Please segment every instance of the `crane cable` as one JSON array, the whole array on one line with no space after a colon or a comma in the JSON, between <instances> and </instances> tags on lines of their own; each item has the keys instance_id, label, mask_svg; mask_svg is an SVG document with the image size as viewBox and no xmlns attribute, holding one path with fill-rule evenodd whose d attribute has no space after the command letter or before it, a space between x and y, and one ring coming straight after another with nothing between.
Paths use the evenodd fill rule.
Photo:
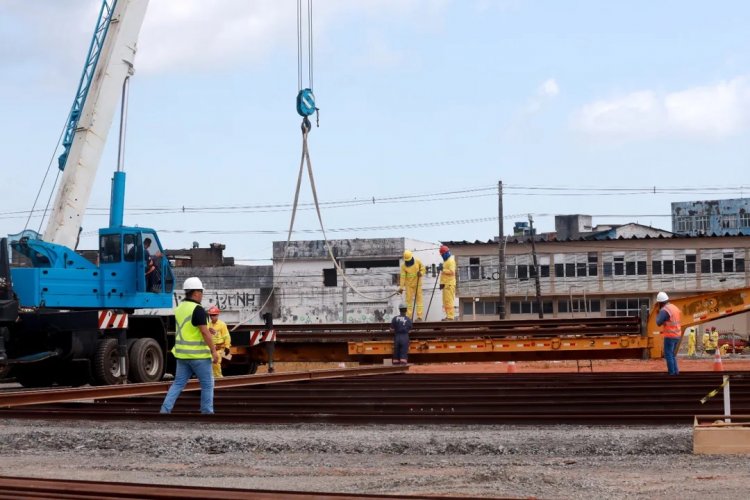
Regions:
<instances>
[{"instance_id":1,"label":"crane cable","mask_svg":"<svg viewBox=\"0 0 750 500\"><path fill-rule=\"evenodd\" d=\"M365 294L355 287L347 277L334 255L329 241L326 235L314 180L308 145L308 135L312 128L309 118L312 114L316 114L316 126L319 126L319 110L316 106L313 91L313 45L312 0L307 0L307 35L308 57L307 63L308 71L306 87L303 82L304 65L303 60L303 17L302 0L297 0L298 91L296 103L297 112L303 118L301 126L303 139L301 160L297 180L289 227L281 261L279 267L279 275L286 261L294 225L304 169L306 163L316 210L321 230L328 253L336 269L353 292L367 299L380 302L385 301L399 293L395 292L384 297L376 297ZM261 316L262 312L273 296L277 288L275 282L272 290L257 312L245 320L239 322L232 328L232 332L256 316Z\"/></svg>"},{"instance_id":2,"label":"crane cable","mask_svg":"<svg viewBox=\"0 0 750 500\"><path fill-rule=\"evenodd\" d=\"M303 124L302 128L303 140L302 161L299 168L302 169L306 159L308 174L310 181L313 198L324 242L331 260L347 285L358 295L369 300L378 301L385 301L398 294L398 291L384 297L376 297L368 295L360 291L348 278L339 264L333 253L332 248L326 234L323 221L317 194L309 152L307 139L309 131Z\"/></svg>"},{"instance_id":3,"label":"crane cable","mask_svg":"<svg viewBox=\"0 0 750 500\"><path fill-rule=\"evenodd\" d=\"M307 169L312 191L315 207L326 247L333 263L345 282L357 294L367 299L377 301L384 301L397 294L397 292L382 298L370 296L359 291L350 281L334 256L330 243L327 238L323 222L315 184L308 146L308 137L311 127L309 116L316 113L316 125L319 126L319 110L316 106L313 90L313 21L312 0L307 0L307 17L308 79L306 88L303 83L303 73L304 65L302 60L303 46L303 29L302 0L297 0L298 56L298 81L297 112L303 118L301 128L303 137L302 148L302 155L291 219L290 230L284 252L283 260L285 259L293 225L301 183L301 179L305 163L307 163Z\"/></svg>"}]
</instances>

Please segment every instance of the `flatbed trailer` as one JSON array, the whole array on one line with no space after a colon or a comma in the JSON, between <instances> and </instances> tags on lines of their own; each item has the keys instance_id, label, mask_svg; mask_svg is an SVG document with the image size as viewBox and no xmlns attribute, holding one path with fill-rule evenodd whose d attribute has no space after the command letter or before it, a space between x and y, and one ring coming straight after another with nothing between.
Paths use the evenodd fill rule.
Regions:
<instances>
[{"instance_id":1,"label":"flatbed trailer","mask_svg":"<svg viewBox=\"0 0 750 500\"><path fill-rule=\"evenodd\" d=\"M658 308L655 304L650 311L644 308L639 316L622 317L560 318L517 320L432 322L416 322L410 336L409 360L414 363L480 361L584 360L593 359L650 359L662 357L661 329L655 324ZM363 323L359 324L289 324L237 327L232 335L238 339L252 331L256 336L274 332L274 349L233 341L233 354L252 363L268 363L270 359L281 362L357 362L363 364L381 363L392 356L392 335L388 323ZM740 288L700 294L669 300L683 311L682 329L721 318L750 311L750 288Z\"/></svg>"}]
</instances>

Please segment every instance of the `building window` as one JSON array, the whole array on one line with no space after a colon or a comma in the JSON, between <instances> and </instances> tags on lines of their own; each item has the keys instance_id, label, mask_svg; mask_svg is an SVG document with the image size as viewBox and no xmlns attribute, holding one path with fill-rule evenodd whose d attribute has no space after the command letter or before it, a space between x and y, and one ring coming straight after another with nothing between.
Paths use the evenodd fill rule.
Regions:
<instances>
[{"instance_id":1,"label":"building window","mask_svg":"<svg viewBox=\"0 0 750 500\"><path fill-rule=\"evenodd\" d=\"M750 227L750 213L745 212L741 212L739 216L739 223L740 227Z\"/></svg>"},{"instance_id":2,"label":"building window","mask_svg":"<svg viewBox=\"0 0 750 500\"><path fill-rule=\"evenodd\" d=\"M480 280L480 258L476 257L469 257L469 280Z\"/></svg>"},{"instance_id":3,"label":"building window","mask_svg":"<svg viewBox=\"0 0 750 500\"><path fill-rule=\"evenodd\" d=\"M463 316L472 316L473 314L480 315L498 315L497 309L498 305L497 301L482 300L477 301L467 301L463 302Z\"/></svg>"},{"instance_id":4,"label":"building window","mask_svg":"<svg viewBox=\"0 0 750 500\"><path fill-rule=\"evenodd\" d=\"M731 214L733 215L722 215L720 220L721 228L724 229L736 229L738 221L737 215Z\"/></svg>"},{"instance_id":5,"label":"building window","mask_svg":"<svg viewBox=\"0 0 750 500\"><path fill-rule=\"evenodd\" d=\"M653 252L652 271L652 275L681 275L686 273L691 274L695 274L695 267L696 259L694 250L687 250L683 251L679 250L658 250Z\"/></svg>"},{"instance_id":6,"label":"building window","mask_svg":"<svg viewBox=\"0 0 750 500\"><path fill-rule=\"evenodd\" d=\"M696 216L694 219L694 231L698 233L704 233L708 231L709 225L709 218L706 214L701 216Z\"/></svg>"},{"instance_id":7,"label":"building window","mask_svg":"<svg viewBox=\"0 0 750 500\"><path fill-rule=\"evenodd\" d=\"M602 268L604 277L623 276L647 275L646 251L629 251L627 252L608 252L603 255L603 263Z\"/></svg>"},{"instance_id":8,"label":"building window","mask_svg":"<svg viewBox=\"0 0 750 500\"><path fill-rule=\"evenodd\" d=\"M681 232L686 233L692 231L691 216L675 216L675 231L679 233Z\"/></svg>"},{"instance_id":9,"label":"building window","mask_svg":"<svg viewBox=\"0 0 750 500\"><path fill-rule=\"evenodd\" d=\"M647 298L618 298L614 299L605 299L605 315L610 317L615 316L619 317L632 316L640 315L641 307L646 306L647 310L650 306L650 300Z\"/></svg>"},{"instance_id":10,"label":"building window","mask_svg":"<svg viewBox=\"0 0 750 500\"><path fill-rule=\"evenodd\" d=\"M538 307L535 299L531 299L527 300L514 300L510 301L510 310L511 314L538 314ZM551 300L542 300L542 309L544 314L553 314L553 304Z\"/></svg>"},{"instance_id":11,"label":"building window","mask_svg":"<svg viewBox=\"0 0 750 500\"><path fill-rule=\"evenodd\" d=\"M686 272L689 274L695 274L696 272L696 257L695 253L691 254L686 254L685 258L686 266Z\"/></svg>"},{"instance_id":12,"label":"building window","mask_svg":"<svg viewBox=\"0 0 750 500\"><path fill-rule=\"evenodd\" d=\"M578 277L597 276L598 253L594 252L590 252L586 254L556 254L555 259L556 262L554 266L556 277L564 277L571 278ZM543 277L545 270L543 265L541 271Z\"/></svg>"},{"instance_id":13,"label":"building window","mask_svg":"<svg viewBox=\"0 0 750 500\"><path fill-rule=\"evenodd\" d=\"M744 272L745 268L744 255L743 249L738 251L732 250L705 250L704 254L706 258L701 259L701 272L706 274L711 273L717 274L724 273Z\"/></svg>"},{"instance_id":14,"label":"building window","mask_svg":"<svg viewBox=\"0 0 750 500\"><path fill-rule=\"evenodd\" d=\"M328 268L323 270L323 283L325 287L337 287L337 272L336 268Z\"/></svg>"},{"instance_id":15,"label":"building window","mask_svg":"<svg viewBox=\"0 0 750 500\"><path fill-rule=\"evenodd\" d=\"M558 302L558 313L589 313L600 312L601 304L599 299L591 299L587 300L581 299L560 299Z\"/></svg>"}]
</instances>

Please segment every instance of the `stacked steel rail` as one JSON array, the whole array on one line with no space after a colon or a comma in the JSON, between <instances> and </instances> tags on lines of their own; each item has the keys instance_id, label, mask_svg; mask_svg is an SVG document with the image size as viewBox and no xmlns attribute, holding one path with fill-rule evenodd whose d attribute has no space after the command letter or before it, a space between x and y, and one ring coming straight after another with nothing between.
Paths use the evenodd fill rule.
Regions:
<instances>
[{"instance_id":1,"label":"stacked steel rail","mask_svg":"<svg viewBox=\"0 0 750 500\"><path fill-rule=\"evenodd\" d=\"M462 499L479 498L463 496L458 497L425 495L384 495L324 492L283 491L266 490L145 484L114 482L84 481L19 477L0 477L0 499L37 499L41 498L90 499L115 498L123 500L131 499L148 500L208 500L212 499L231 500L372 500L391 500L397 498L424 500L460 498Z\"/></svg>"},{"instance_id":2,"label":"stacked steel rail","mask_svg":"<svg viewBox=\"0 0 750 500\"><path fill-rule=\"evenodd\" d=\"M722 374L711 372L686 372L677 377L669 377L664 373L518 374L398 374L364 377L301 381L217 390L215 400L216 415L202 416L195 413L199 405L197 393L186 394L179 400L174 412L168 416L157 414L162 396L146 396L123 399L104 399L93 402L37 405L0 411L3 418L131 419L136 420L192 420L205 418L222 422L289 423L312 422L341 423L418 424L692 424L695 415L714 415L723 413L722 395L701 403L703 397L722 383ZM750 414L750 374L730 372L732 407L734 414Z\"/></svg>"}]
</instances>

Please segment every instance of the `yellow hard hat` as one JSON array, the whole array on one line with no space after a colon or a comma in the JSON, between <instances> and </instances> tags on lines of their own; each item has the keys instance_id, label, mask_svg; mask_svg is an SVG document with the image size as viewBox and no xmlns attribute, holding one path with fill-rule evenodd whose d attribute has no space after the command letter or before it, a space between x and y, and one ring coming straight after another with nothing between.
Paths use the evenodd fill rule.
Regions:
<instances>
[{"instance_id":1,"label":"yellow hard hat","mask_svg":"<svg viewBox=\"0 0 750 500\"><path fill-rule=\"evenodd\" d=\"M412 251L408 250L405 250L403 254L403 257L405 261L408 261L412 259L413 258L413 254Z\"/></svg>"}]
</instances>

